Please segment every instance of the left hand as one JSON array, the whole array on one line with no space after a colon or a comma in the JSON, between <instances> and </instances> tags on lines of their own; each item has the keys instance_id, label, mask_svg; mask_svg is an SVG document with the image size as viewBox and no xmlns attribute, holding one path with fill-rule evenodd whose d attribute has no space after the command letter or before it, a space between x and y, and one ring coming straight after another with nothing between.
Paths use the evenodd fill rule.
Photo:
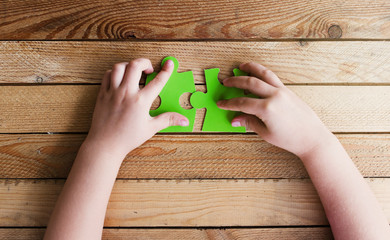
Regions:
<instances>
[{"instance_id":1,"label":"left hand","mask_svg":"<svg viewBox=\"0 0 390 240\"><path fill-rule=\"evenodd\" d=\"M129 152L143 143L154 135L159 131L169 126L179 125L180 126L188 126L189 123L187 118L180 114L171 112L161 114L153 118L149 114L150 107L163 88L170 77L174 67L172 61L168 60L153 81L151 82L142 89L139 88L139 81L143 72L149 74L153 72L153 68L149 59L140 58L127 63L119 63L114 65L112 70L106 72L98 96L93 116L91 128L84 144L91 144L95 147L113 153L119 154L123 157Z\"/></svg>"},{"instance_id":2,"label":"left hand","mask_svg":"<svg viewBox=\"0 0 390 240\"><path fill-rule=\"evenodd\" d=\"M334 135L330 132L311 108L283 84L276 74L262 65L254 62L240 64L240 69L251 74L251 76L243 76L231 77L223 80L224 86L240 88L251 92L260 98L251 98L245 97L222 100L217 103L221 109L244 112L232 120L232 126L243 126L254 131L265 140L270 143L293 153L302 159L306 155L326 145L335 139Z\"/></svg>"}]
</instances>

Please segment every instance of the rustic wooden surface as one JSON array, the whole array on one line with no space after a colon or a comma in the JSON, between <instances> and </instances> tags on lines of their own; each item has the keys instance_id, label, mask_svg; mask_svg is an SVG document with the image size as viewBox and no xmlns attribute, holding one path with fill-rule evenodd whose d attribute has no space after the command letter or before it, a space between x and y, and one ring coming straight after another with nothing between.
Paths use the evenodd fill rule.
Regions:
<instances>
[{"instance_id":1,"label":"rustic wooden surface","mask_svg":"<svg viewBox=\"0 0 390 240\"><path fill-rule=\"evenodd\" d=\"M338 1L334 0L316 1L292 0L282 4L276 0L251 0L243 2L218 0L214 1L201 0L197 1L185 0L162 1L152 0L109 1L97 0L75 1L70 0L60 1L43 0L38 4L33 0L26 0L21 4L17 1L3 1L0 5L0 12L4 13L0 27L0 39L295 39L300 38L319 39L360 38L390 38L390 25L388 17L390 13L390 3L385 0L365 0L357 2L353 0Z\"/></svg>"},{"instance_id":2,"label":"rustic wooden surface","mask_svg":"<svg viewBox=\"0 0 390 240\"><path fill-rule=\"evenodd\" d=\"M150 229L141 229L105 228L103 231L103 240L128 239L130 235L132 239L161 239L170 240L174 239L189 240L200 240L204 239L223 240L229 239L246 240L278 240L282 239L297 240L303 239L320 240L332 239L330 228L324 227L318 227L314 228L247 228L201 229L169 229L171 228L161 229L156 228ZM29 229L18 229L4 228L0 230L0 240L29 240L42 239L44 234L44 229L39 228Z\"/></svg>"},{"instance_id":3,"label":"rustic wooden surface","mask_svg":"<svg viewBox=\"0 0 390 240\"><path fill-rule=\"evenodd\" d=\"M241 62L252 61L260 62L277 73L277 74L285 84L373 84L377 83L390 84L390 67L387 63L390 56L390 43L386 41L377 42L361 41L302 41L276 42L226 42L222 41L212 42L206 42L188 41L184 42L138 41L114 42L56 41L0 42L0 67L9 69L0 75L0 83L100 83L103 73L117 62L128 61L133 58L148 56L157 70L162 59L168 55L175 56L179 61L179 71L193 71L194 79L197 84L205 83L203 69L220 67L219 75L221 79L232 75L232 69L238 66Z\"/></svg>"},{"instance_id":4,"label":"rustic wooden surface","mask_svg":"<svg viewBox=\"0 0 390 240\"><path fill-rule=\"evenodd\" d=\"M119 172L118 178L125 179L191 179L232 178L247 179L270 178L286 178L291 179L308 178L307 173L299 159L295 155L271 145L262 140L256 135L215 135L172 135L168 134L155 136L140 147L129 154L124 161ZM86 136L82 134L7 134L0 137L0 160L2 167L0 174L0 178L66 178L81 143ZM390 175L390 134L336 134L362 174L366 177L385 177Z\"/></svg>"},{"instance_id":5,"label":"rustic wooden surface","mask_svg":"<svg viewBox=\"0 0 390 240\"><path fill-rule=\"evenodd\" d=\"M168 1L146 0L113 1L93 0L78 1L28 0L22 2L0 0L0 239L41 239L52 209L69 171L78 149L88 130L96 96L103 73L115 63L142 57L149 57L157 71L164 56L173 55L180 61L179 71L193 71L197 90L206 91L203 69L220 67L219 79L231 76L233 68L246 61L260 62L277 73L284 83L311 106L330 129L336 134L375 193L390 221L390 50L390 2L385 0L341 1L332 0L316 1L295 0L285 1L268 0L232 1ZM253 133L237 134L200 132L205 110L197 110L194 133L170 134L159 134L128 155L121 167L108 208L102 239L332 239L332 235L317 195L300 160L294 155L265 142ZM182 107L189 108L187 93L180 99ZM157 100L152 108L159 106Z\"/></svg>"},{"instance_id":6,"label":"rustic wooden surface","mask_svg":"<svg viewBox=\"0 0 390 240\"><path fill-rule=\"evenodd\" d=\"M279 226L324 225L328 223L318 196L310 180L306 179L253 179L241 180L235 179L181 180L117 180L111 195L106 216L105 226L116 227L148 226L152 227L177 226L195 227L246 226ZM46 226L48 219L63 185L64 180L1 180L0 185L0 203L2 207L0 219L4 226ZM390 221L390 178L374 178L367 180L385 212L386 216Z\"/></svg>"}]
</instances>

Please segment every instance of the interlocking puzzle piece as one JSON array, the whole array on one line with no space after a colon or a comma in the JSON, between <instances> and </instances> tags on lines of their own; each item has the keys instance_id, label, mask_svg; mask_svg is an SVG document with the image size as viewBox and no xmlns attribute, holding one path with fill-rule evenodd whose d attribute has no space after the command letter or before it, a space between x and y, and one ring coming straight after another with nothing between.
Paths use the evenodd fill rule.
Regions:
<instances>
[{"instance_id":1,"label":"interlocking puzzle piece","mask_svg":"<svg viewBox=\"0 0 390 240\"><path fill-rule=\"evenodd\" d=\"M195 108L206 108L206 113L205 118L203 124L202 131L215 132L245 132L245 127L233 127L231 124L232 119L234 118L237 112L224 110L219 108L216 103L220 100L229 99L239 97L256 97L253 95L245 95L242 89L226 87L221 84L218 79L218 75L220 70L221 69L216 68L212 69L208 69L204 70L205 74L207 93L200 92L196 92L191 95L190 101L191 105ZM238 69L233 69L234 76L244 76L248 75L247 73L242 71Z\"/></svg>"},{"instance_id":2,"label":"interlocking puzzle piece","mask_svg":"<svg viewBox=\"0 0 390 240\"><path fill-rule=\"evenodd\" d=\"M174 64L174 69L172 74L168 81L159 95L161 100L160 106L157 109L149 111L151 116L156 116L162 113L169 112L176 112L181 114L187 117L189 121L189 126L184 127L182 126L171 126L167 128L160 131L161 132L192 132L194 124L195 119L196 109L185 109L180 106L179 100L181 95L186 92L192 93L196 90L192 71L185 72L179 73L177 72L179 65L177 59L171 56L167 56L169 57L164 58L161 64L162 67L167 60L172 60ZM147 84L154 79L157 73L152 73L147 76L146 83Z\"/></svg>"}]
</instances>

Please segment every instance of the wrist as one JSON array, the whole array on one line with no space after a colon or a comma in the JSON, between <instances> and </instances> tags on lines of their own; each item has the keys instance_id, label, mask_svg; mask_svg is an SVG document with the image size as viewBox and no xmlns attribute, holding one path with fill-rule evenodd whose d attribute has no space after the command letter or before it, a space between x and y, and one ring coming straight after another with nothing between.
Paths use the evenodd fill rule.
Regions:
<instances>
[{"instance_id":1,"label":"wrist","mask_svg":"<svg viewBox=\"0 0 390 240\"><path fill-rule=\"evenodd\" d=\"M318 143L302 153L296 155L304 162L308 160L316 157L314 156L318 156L325 152L333 151L333 150L338 147L342 145L341 144L335 135L329 131L330 132L327 132L323 135Z\"/></svg>"},{"instance_id":2,"label":"wrist","mask_svg":"<svg viewBox=\"0 0 390 240\"><path fill-rule=\"evenodd\" d=\"M120 162L121 163L127 154L128 153L125 153L119 149L111 146L103 141L98 141L94 139L91 139L87 137L81 146L79 152L86 152L95 155L105 156L105 157L110 159L110 161Z\"/></svg>"}]
</instances>

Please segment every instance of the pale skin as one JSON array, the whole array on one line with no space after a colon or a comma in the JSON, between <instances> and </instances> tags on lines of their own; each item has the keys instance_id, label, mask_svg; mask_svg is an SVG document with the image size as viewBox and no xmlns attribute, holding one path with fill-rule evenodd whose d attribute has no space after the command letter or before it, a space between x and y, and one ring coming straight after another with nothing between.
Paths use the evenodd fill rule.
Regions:
<instances>
[{"instance_id":1,"label":"pale skin","mask_svg":"<svg viewBox=\"0 0 390 240\"><path fill-rule=\"evenodd\" d=\"M286 87L274 73L258 63L242 63L239 68L252 76L231 77L222 81L225 86L245 89L260 97L258 99L238 98L218 102L218 106L223 109L238 111L245 113L232 120L232 126L244 126L253 130L263 139L298 156L303 162L320 197L335 238L340 239L390 239L390 228L385 215L371 190L338 140L324 125L314 112L308 106ZM105 74L97 101L89 134L81 147L52 215L44 239L101 239L105 214L111 191L120 166L126 154L142 144L160 130L173 125L188 126L188 120L182 115L175 113L167 113L154 117L150 117L149 110L152 103L164 86L173 70L173 64L168 60L154 81L141 90L138 83L143 72L148 74L154 71L149 59L136 59L129 63L117 64Z\"/></svg>"}]
</instances>

